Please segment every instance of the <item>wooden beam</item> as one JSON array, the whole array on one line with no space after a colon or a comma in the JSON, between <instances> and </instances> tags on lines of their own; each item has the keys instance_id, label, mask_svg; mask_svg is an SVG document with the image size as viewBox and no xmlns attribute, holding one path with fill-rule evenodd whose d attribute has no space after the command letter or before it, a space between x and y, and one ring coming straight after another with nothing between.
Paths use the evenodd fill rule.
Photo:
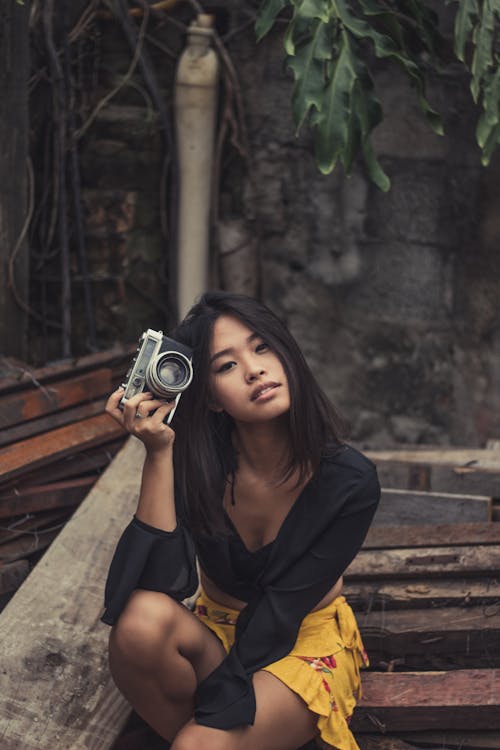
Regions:
<instances>
[{"instance_id":1,"label":"wooden beam","mask_svg":"<svg viewBox=\"0 0 500 750\"><path fill-rule=\"evenodd\" d=\"M97 479L97 474L92 476L24 488L0 494L0 519L34 513L51 509L70 507L76 505L83 499Z\"/></svg>"},{"instance_id":2,"label":"wooden beam","mask_svg":"<svg viewBox=\"0 0 500 750\"><path fill-rule=\"evenodd\" d=\"M60 412L36 419L21 423L13 427L5 429L0 432L0 447L24 440L39 434L48 432L53 429L103 413L105 404L103 398L90 403L66 409Z\"/></svg>"},{"instance_id":3,"label":"wooden beam","mask_svg":"<svg viewBox=\"0 0 500 750\"><path fill-rule=\"evenodd\" d=\"M500 544L489 546L468 546L394 549L378 550L361 550L348 568L344 575L346 581L370 580L374 579L419 578L423 576L433 578L479 576L494 576L500 573Z\"/></svg>"},{"instance_id":4,"label":"wooden beam","mask_svg":"<svg viewBox=\"0 0 500 750\"><path fill-rule=\"evenodd\" d=\"M434 730L436 731L416 732L406 732L401 735L402 740L420 748L435 748L439 750L500 750L500 732L476 731L471 731L463 730L459 731L447 730Z\"/></svg>"},{"instance_id":5,"label":"wooden beam","mask_svg":"<svg viewBox=\"0 0 500 750\"><path fill-rule=\"evenodd\" d=\"M486 657L488 663L500 666L500 608L496 604L488 606L451 607L420 610L416 609L408 610L374 611L367 614L358 613L357 618L365 646L370 657L376 664L380 659L411 658L415 663L415 657L419 656L418 665L423 666L431 662L431 657L436 655L453 663L459 663L465 658L469 664L472 660Z\"/></svg>"},{"instance_id":6,"label":"wooden beam","mask_svg":"<svg viewBox=\"0 0 500 750\"><path fill-rule=\"evenodd\" d=\"M99 481L0 615L0 641L2 645L2 668L0 672L0 732L2 750L84 750L109 750L125 723L130 711L128 704L114 686L107 664L107 643L109 628L100 622L104 584L109 564L119 536L135 510L144 455L143 445L132 437Z\"/></svg>"},{"instance_id":7,"label":"wooden beam","mask_svg":"<svg viewBox=\"0 0 500 750\"><path fill-rule=\"evenodd\" d=\"M43 435L37 436L0 449L0 457L1 477L2 481L8 480L35 468L61 459L74 452L81 452L88 448L120 437L126 434L124 429L113 419L107 414L101 414L71 425L61 427Z\"/></svg>"},{"instance_id":8,"label":"wooden beam","mask_svg":"<svg viewBox=\"0 0 500 750\"><path fill-rule=\"evenodd\" d=\"M43 387L32 389L0 398L0 430L47 415L110 393L112 389L111 376L111 370L107 368L97 370Z\"/></svg>"},{"instance_id":9,"label":"wooden beam","mask_svg":"<svg viewBox=\"0 0 500 750\"><path fill-rule=\"evenodd\" d=\"M388 549L393 548L442 546L444 541L448 546L500 544L500 523L485 522L483 523L434 524L414 526L410 525L389 527L381 526L370 529L363 545L363 549Z\"/></svg>"},{"instance_id":10,"label":"wooden beam","mask_svg":"<svg viewBox=\"0 0 500 750\"><path fill-rule=\"evenodd\" d=\"M10 360L6 358L0 358L5 370L12 372L11 376L2 377L0 381L0 393L4 393L21 390L31 386L39 387L40 383L48 383L66 376L73 376L103 366L114 367L128 361L135 351L137 345L123 345L104 351L51 363L41 368L31 369L27 365L14 362L10 365Z\"/></svg>"},{"instance_id":11,"label":"wooden beam","mask_svg":"<svg viewBox=\"0 0 500 750\"><path fill-rule=\"evenodd\" d=\"M376 459L379 478L383 487L424 491L431 491L439 493L453 493L465 495L478 495L500 497L500 465L496 460L486 465L473 464L466 466L459 464L419 463L416 456L414 461L388 460Z\"/></svg>"},{"instance_id":12,"label":"wooden beam","mask_svg":"<svg viewBox=\"0 0 500 750\"><path fill-rule=\"evenodd\" d=\"M491 521L492 511L492 500L490 496L464 495L452 493L436 493L424 491L416 491L400 490L387 487L383 487L379 506L374 519L374 526L394 526L432 524L468 523L486 522Z\"/></svg>"},{"instance_id":13,"label":"wooden beam","mask_svg":"<svg viewBox=\"0 0 500 750\"><path fill-rule=\"evenodd\" d=\"M365 451L365 455L378 465L382 462L392 462L405 463L411 465L427 465L452 466L458 468L493 468L500 469L500 450L461 448L435 448L424 450L407 450L403 449L391 450Z\"/></svg>"},{"instance_id":14,"label":"wooden beam","mask_svg":"<svg viewBox=\"0 0 500 750\"><path fill-rule=\"evenodd\" d=\"M21 560L7 564L5 563L0 564L0 595L16 591L28 575L30 568L29 564L27 560Z\"/></svg>"},{"instance_id":15,"label":"wooden beam","mask_svg":"<svg viewBox=\"0 0 500 750\"><path fill-rule=\"evenodd\" d=\"M427 579L423 578L407 581L380 581L353 583L345 583L342 594L346 597L354 610L358 612L369 612L380 609L409 609L435 607L482 605L488 607L497 603L499 598L498 583L495 577L488 579L446 580Z\"/></svg>"},{"instance_id":16,"label":"wooden beam","mask_svg":"<svg viewBox=\"0 0 500 750\"><path fill-rule=\"evenodd\" d=\"M96 480L103 469L109 465L126 440L126 434L117 439L104 443L92 448L87 448L83 451L66 456L62 459L33 470L26 471L8 481L2 482L3 477L0 473L0 492L3 497L6 492L28 489L32 486L85 476L92 474Z\"/></svg>"},{"instance_id":17,"label":"wooden beam","mask_svg":"<svg viewBox=\"0 0 500 750\"><path fill-rule=\"evenodd\" d=\"M423 730L486 730L491 731L500 729L500 669L468 669L445 672L381 673L367 673L363 675L363 697L355 711L351 727L354 732L372 732L377 729L382 732L395 732Z\"/></svg>"}]
</instances>

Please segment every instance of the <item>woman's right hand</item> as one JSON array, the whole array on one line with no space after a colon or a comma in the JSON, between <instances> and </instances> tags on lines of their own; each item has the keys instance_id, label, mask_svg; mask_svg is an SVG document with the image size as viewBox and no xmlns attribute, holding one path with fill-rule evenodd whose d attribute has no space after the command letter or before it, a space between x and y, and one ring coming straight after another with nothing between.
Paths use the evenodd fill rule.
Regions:
<instances>
[{"instance_id":1,"label":"woman's right hand","mask_svg":"<svg viewBox=\"0 0 500 750\"><path fill-rule=\"evenodd\" d=\"M120 388L110 395L105 408L106 412L124 427L128 432L141 440L150 454L163 451L172 448L175 437L175 433L170 426L163 422L175 405L175 401L170 401L154 398L150 392L143 392L127 400L121 409L119 405L124 393L124 389Z\"/></svg>"}]
</instances>

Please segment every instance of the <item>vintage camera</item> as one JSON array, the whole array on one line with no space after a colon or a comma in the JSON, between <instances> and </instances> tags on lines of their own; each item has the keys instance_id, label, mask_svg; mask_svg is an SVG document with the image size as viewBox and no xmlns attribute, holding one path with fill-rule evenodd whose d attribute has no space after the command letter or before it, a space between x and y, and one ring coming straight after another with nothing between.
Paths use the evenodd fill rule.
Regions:
<instances>
[{"instance_id":1,"label":"vintage camera","mask_svg":"<svg viewBox=\"0 0 500 750\"><path fill-rule=\"evenodd\" d=\"M123 407L125 402L137 394L147 390L152 392L154 396L167 399L176 399L177 403L182 393L190 385L193 376L192 363L192 349L164 335L162 331L148 330L140 338L138 348L122 385L125 391L119 405ZM177 405L170 413L166 421L170 423Z\"/></svg>"}]
</instances>

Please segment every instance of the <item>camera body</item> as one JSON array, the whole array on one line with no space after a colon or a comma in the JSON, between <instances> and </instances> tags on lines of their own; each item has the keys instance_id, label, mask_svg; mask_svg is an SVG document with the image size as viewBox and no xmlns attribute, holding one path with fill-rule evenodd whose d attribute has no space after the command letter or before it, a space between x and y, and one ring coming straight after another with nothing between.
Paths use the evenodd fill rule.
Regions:
<instances>
[{"instance_id":1,"label":"camera body","mask_svg":"<svg viewBox=\"0 0 500 750\"><path fill-rule=\"evenodd\" d=\"M125 392L120 402L120 406L134 396L144 391L150 391L156 398L173 399L179 400L181 394L190 385L193 376L192 365L192 348L163 335L162 331L149 329L142 334L134 358L122 384ZM168 415L168 424L173 416L175 409Z\"/></svg>"}]
</instances>

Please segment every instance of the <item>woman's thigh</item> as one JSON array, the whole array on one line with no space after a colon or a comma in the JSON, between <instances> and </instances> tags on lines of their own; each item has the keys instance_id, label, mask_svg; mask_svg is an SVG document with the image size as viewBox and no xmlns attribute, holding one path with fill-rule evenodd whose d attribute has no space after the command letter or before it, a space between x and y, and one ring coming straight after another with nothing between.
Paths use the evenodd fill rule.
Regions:
<instances>
[{"instance_id":1,"label":"woman's thigh","mask_svg":"<svg viewBox=\"0 0 500 750\"><path fill-rule=\"evenodd\" d=\"M165 594L143 590L136 590L131 596L127 605L112 631L110 641L110 656L112 662L126 661L128 667L135 665L142 671L154 670L161 674L172 658L182 658L190 663L195 673L197 682L202 680L221 662L225 655L224 649L218 638L186 607Z\"/></svg>"},{"instance_id":2,"label":"woman's thigh","mask_svg":"<svg viewBox=\"0 0 500 750\"><path fill-rule=\"evenodd\" d=\"M255 721L253 725L226 731L201 726L191 721L177 735L172 746L172 750L195 750L201 746L204 750L266 750L296 750L317 735L316 724L317 716L310 711L303 700L276 677L267 672L259 671L253 677L256 700L256 710Z\"/></svg>"}]
</instances>

